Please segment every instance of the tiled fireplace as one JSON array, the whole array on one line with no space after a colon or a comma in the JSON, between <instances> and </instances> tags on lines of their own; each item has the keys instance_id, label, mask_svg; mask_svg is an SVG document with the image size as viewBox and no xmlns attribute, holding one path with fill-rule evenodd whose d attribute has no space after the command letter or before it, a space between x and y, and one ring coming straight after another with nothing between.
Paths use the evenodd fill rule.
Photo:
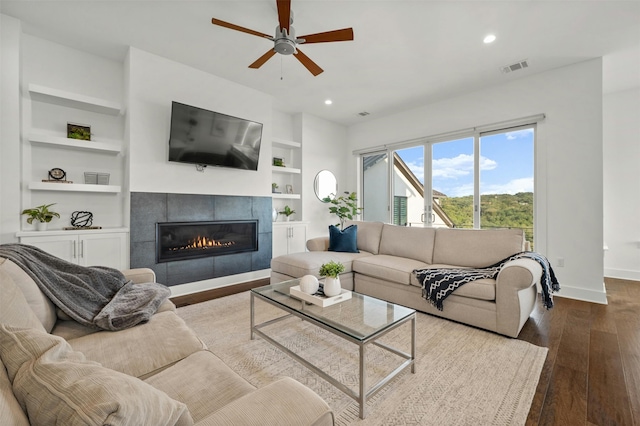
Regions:
<instances>
[{"instance_id":1,"label":"tiled fireplace","mask_svg":"<svg viewBox=\"0 0 640 426\"><path fill-rule=\"evenodd\" d=\"M130 259L131 268L148 267L155 271L158 282L171 286L191 282L270 268L272 230L271 211L272 201L270 197L254 197L133 192L131 196Z\"/></svg>"}]
</instances>

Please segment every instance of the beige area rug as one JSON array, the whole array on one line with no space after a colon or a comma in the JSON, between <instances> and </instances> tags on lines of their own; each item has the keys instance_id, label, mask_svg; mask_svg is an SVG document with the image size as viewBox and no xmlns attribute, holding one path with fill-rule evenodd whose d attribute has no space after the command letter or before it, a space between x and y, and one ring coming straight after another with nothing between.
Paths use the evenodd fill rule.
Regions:
<instances>
[{"instance_id":1,"label":"beige area rug","mask_svg":"<svg viewBox=\"0 0 640 426\"><path fill-rule=\"evenodd\" d=\"M250 298L247 292L177 309L178 313L216 355L241 376L258 388L284 376L292 377L312 389L328 403L336 414L336 425L521 425L525 423L548 349L428 315L419 313L417 320L417 338L416 373L405 372L387 385L367 403L368 414L365 420L358 419L358 403L270 344L258 337L253 341L249 339L250 317ZM358 390L358 347L298 318L290 318L264 329L272 337L353 389ZM400 364L400 358L371 344L366 361L369 385L386 375ZM408 323L381 338L382 342L408 352L410 348L410 324ZM256 321L260 322L279 316L284 312L256 299Z\"/></svg>"}]
</instances>

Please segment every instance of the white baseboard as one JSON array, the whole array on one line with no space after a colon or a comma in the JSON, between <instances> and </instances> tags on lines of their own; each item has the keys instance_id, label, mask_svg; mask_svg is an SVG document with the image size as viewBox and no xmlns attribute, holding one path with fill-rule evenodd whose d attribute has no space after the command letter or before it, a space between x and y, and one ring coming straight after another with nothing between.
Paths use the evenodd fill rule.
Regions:
<instances>
[{"instance_id":1,"label":"white baseboard","mask_svg":"<svg viewBox=\"0 0 640 426\"><path fill-rule=\"evenodd\" d=\"M270 269L266 269L264 270L254 271L245 273L222 277L194 282L176 285L170 287L171 293L171 297L182 296L199 292L228 286L256 280L270 277Z\"/></svg>"},{"instance_id":2,"label":"white baseboard","mask_svg":"<svg viewBox=\"0 0 640 426\"><path fill-rule=\"evenodd\" d=\"M615 278L629 280L640 281L640 271L629 270L609 268L605 268L604 273L605 277Z\"/></svg>"},{"instance_id":3,"label":"white baseboard","mask_svg":"<svg viewBox=\"0 0 640 426\"><path fill-rule=\"evenodd\" d=\"M562 297L585 301L594 303L603 304L608 304L606 296L606 290L603 283L601 291L582 289L584 288L578 288L565 285L562 285L560 292L554 294L554 296Z\"/></svg>"}]
</instances>

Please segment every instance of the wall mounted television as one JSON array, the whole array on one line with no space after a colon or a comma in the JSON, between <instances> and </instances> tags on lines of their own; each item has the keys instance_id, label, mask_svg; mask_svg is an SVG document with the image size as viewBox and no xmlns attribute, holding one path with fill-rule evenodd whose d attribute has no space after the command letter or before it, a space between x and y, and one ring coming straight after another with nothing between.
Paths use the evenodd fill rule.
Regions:
<instances>
[{"instance_id":1,"label":"wall mounted television","mask_svg":"<svg viewBox=\"0 0 640 426\"><path fill-rule=\"evenodd\" d=\"M257 170L259 157L263 125L260 123L215 112L173 101L172 104L168 161L177 162L252 170Z\"/></svg>"}]
</instances>

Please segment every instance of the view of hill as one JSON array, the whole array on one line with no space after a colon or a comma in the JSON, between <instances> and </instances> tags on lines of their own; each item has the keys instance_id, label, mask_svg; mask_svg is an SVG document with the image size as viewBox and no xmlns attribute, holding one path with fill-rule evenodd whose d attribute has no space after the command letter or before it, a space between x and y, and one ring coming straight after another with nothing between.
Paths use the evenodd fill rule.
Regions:
<instances>
[{"instance_id":1,"label":"view of hill","mask_svg":"<svg viewBox=\"0 0 640 426\"><path fill-rule=\"evenodd\" d=\"M533 192L524 192L513 195L509 194L494 194L481 196L481 220L482 228L504 227L513 228L524 228L527 240L533 243ZM473 196L443 198L440 200L442 208L458 228L473 228Z\"/></svg>"}]
</instances>

